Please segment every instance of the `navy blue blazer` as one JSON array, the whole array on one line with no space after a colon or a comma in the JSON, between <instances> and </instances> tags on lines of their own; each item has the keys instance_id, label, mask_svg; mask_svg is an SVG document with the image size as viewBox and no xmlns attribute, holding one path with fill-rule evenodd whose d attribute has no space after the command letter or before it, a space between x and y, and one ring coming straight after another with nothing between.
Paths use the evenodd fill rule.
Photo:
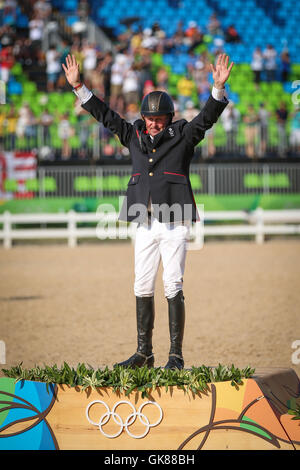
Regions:
<instances>
[{"instance_id":1,"label":"navy blue blazer","mask_svg":"<svg viewBox=\"0 0 300 470\"><path fill-rule=\"evenodd\" d=\"M117 135L122 145L128 148L132 161L132 175L129 180L126 193L119 217L120 220L135 222L144 221L149 207L149 201L151 199L153 216L162 222L185 221L183 220L195 221L199 220L196 206L189 177L189 170L195 147L205 136L205 131L211 128L217 120L228 103L229 100L217 101L211 95L197 116L190 122L183 119L171 123L161 132L151 140L146 130L144 119L137 119L133 124L129 123L94 95L81 106L112 132Z\"/></svg>"}]
</instances>

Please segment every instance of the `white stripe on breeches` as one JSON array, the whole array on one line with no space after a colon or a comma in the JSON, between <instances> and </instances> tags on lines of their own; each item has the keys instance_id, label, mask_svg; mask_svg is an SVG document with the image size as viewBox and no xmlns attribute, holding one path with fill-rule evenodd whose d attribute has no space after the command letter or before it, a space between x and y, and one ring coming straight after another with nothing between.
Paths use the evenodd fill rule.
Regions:
<instances>
[{"instance_id":1,"label":"white stripe on breeches","mask_svg":"<svg viewBox=\"0 0 300 470\"><path fill-rule=\"evenodd\" d=\"M186 255L189 230L189 223L176 223L170 224L157 222L157 219L152 218L148 223L139 224L136 231L135 248L135 275L134 292L137 297L154 296L156 278L161 259L163 266L163 278L165 298L173 298L182 289Z\"/></svg>"}]
</instances>

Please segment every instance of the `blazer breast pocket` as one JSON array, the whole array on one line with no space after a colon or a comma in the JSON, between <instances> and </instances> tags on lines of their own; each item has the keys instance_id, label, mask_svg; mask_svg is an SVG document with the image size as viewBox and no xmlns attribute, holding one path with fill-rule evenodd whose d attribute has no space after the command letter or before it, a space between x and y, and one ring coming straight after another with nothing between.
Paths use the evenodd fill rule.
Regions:
<instances>
[{"instance_id":1,"label":"blazer breast pocket","mask_svg":"<svg viewBox=\"0 0 300 470\"><path fill-rule=\"evenodd\" d=\"M187 184L187 177L184 175L179 173L171 172L164 172L164 174L166 178L167 181L172 183Z\"/></svg>"}]
</instances>

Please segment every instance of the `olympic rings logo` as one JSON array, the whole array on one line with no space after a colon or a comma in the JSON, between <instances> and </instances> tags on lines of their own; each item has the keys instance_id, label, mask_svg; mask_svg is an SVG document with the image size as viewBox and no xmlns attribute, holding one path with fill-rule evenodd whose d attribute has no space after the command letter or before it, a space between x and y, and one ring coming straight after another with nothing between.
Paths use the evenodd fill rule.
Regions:
<instances>
[{"instance_id":1,"label":"olympic rings logo","mask_svg":"<svg viewBox=\"0 0 300 470\"><path fill-rule=\"evenodd\" d=\"M95 400L90 402L86 409L86 415L87 419L92 425L97 426L103 435L108 438L117 438L125 428L125 430L129 436L135 439L140 439L146 436L151 428L157 426L161 421L163 417L162 409L158 403L152 401L148 401L140 405L137 411L133 404L125 400L118 401L113 407L112 411L110 411L109 407L103 400ZM147 416L142 411L146 405L153 405L159 409L159 417L156 422L151 424ZM89 415L90 408L97 403L97 404L101 404L106 408L106 412L101 416L98 422L93 421ZM113 421L121 428L114 434L108 434L103 430L103 426L108 423L108 422L112 416ZM117 407L122 404L126 404L131 407L132 411L124 422L121 416L116 411ZM129 428L136 420L138 417L140 421L145 427L145 430L142 434L138 435L132 433Z\"/></svg>"}]
</instances>

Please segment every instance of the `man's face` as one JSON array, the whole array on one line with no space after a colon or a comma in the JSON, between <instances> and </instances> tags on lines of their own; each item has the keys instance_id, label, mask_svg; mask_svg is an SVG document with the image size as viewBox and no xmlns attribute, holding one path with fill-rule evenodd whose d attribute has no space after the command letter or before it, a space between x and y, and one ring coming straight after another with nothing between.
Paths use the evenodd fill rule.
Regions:
<instances>
[{"instance_id":1,"label":"man's face","mask_svg":"<svg viewBox=\"0 0 300 470\"><path fill-rule=\"evenodd\" d=\"M155 136L163 130L165 129L168 124L170 119L168 115L162 115L160 116L147 116L149 117L144 116L145 124L146 124L146 128L149 134L153 137Z\"/></svg>"}]
</instances>

